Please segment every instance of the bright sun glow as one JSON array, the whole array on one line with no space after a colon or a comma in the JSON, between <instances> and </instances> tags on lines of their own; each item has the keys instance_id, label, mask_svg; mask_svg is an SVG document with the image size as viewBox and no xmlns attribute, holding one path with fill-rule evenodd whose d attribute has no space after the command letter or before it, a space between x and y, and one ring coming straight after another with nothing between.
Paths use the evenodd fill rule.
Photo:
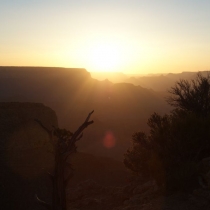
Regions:
<instances>
[{"instance_id":1,"label":"bright sun glow","mask_svg":"<svg viewBox=\"0 0 210 210\"><path fill-rule=\"evenodd\" d=\"M69 46L62 57L63 59L66 55L67 61L69 57L70 58L74 58L75 66L86 68L90 72L122 72L127 69L131 69L134 67L130 64L135 62L134 61L138 55L138 61L141 56L141 52L136 48L140 46L138 46L125 40L109 37L102 37L98 38L89 38L78 44L81 46L73 48L76 50L69 51ZM143 49L142 46L141 44L141 49Z\"/></svg>"},{"instance_id":2,"label":"bright sun glow","mask_svg":"<svg viewBox=\"0 0 210 210\"><path fill-rule=\"evenodd\" d=\"M120 61L119 55L119 51L115 48L113 46L99 45L92 49L89 55L90 62L94 65L100 69L104 69L109 70L107 69L112 69L118 65Z\"/></svg>"},{"instance_id":3,"label":"bright sun glow","mask_svg":"<svg viewBox=\"0 0 210 210\"><path fill-rule=\"evenodd\" d=\"M97 71L103 71L107 72L118 71L122 61L122 56L120 50L120 49L116 44L105 42L98 42L100 43L93 44L88 50L87 57L87 61L92 68L93 69Z\"/></svg>"}]
</instances>

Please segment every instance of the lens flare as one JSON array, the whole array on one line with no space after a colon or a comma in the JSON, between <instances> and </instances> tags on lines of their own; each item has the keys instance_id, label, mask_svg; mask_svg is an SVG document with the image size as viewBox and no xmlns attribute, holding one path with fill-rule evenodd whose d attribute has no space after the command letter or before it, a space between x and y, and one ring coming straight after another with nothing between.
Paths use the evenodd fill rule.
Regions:
<instances>
[{"instance_id":1,"label":"lens flare","mask_svg":"<svg viewBox=\"0 0 210 210\"><path fill-rule=\"evenodd\" d=\"M116 144L116 140L113 133L111 131L107 131L103 139L103 143L104 147L109 148L113 148Z\"/></svg>"}]
</instances>

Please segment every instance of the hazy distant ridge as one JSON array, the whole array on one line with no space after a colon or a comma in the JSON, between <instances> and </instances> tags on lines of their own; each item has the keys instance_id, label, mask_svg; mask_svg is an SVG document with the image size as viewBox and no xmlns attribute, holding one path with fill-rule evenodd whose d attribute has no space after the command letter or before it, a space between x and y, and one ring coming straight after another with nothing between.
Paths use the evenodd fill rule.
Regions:
<instances>
[{"instance_id":1,"label":"hazy distant ridge","mask_svg":"<svg viewBox=\"0 0 210 210\"><path fill-rule=\"evenodd\" d=\"M93 126L87 130L84 140L79 142L81 151L107 156L122 157L122 155L128 147L130 138L134 131L147 128L146 123L148 117L155 111L161 113L169 112L169 108L161 95L152 90L146 89L142 87L127 83L120 83L114 84L108 80L100 81L93 79L85 69L76 69L37 67L0 67L0 87L2 91L0 93L0 101L5 102L17 101L20 102L30 102L43 103L56 111L60 126L65 127L73 131L81 124L85 117L91 110L95 109L94 118L95 122ZM109 149L104 148L102 140L107 131L112 132L116 140L115 148Z\"/></svg>"},{"instance_id":2,"label":"hazy distant ridge","mask_svg":"<svg viewBox=\"0 0 210 210\"><path fill-rule=\"evenodd\" d=\"M107 79L112 82L117 83L128 83L135 84L133 85L144 87L142 88L152 89L156 91L168 91L175 83L177 81L181 79L192 80L190 79L194 78L197 73L198 72L188 72L176 73L158 74L138 75L134 75L124 74L119 72L99 73L101 72L95 73L91 72L91 76L94 78L101 80ZM200 71L204 74L208 71Z\"/></svg>"}]
</instances>

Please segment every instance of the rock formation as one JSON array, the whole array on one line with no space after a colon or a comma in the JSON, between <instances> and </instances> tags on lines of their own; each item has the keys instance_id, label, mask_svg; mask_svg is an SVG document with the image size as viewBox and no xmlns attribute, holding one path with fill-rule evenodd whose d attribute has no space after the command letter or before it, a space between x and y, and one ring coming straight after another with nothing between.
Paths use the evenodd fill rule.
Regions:
<instances>
[{"instance_id":1,"label":"rock formation","mask_svg":"<svg viewBox=\"0 0 210 210\"><path fill-rule=\"evenodd\" d=\"M51 147L48 134L37 124L34 119L38 119L43 122L46 126L53 126L58 127L58 121L55 112L50 108L38 103L24 103L12 102L10 103L0 103L0 164L1 169L0 178L0 203L2 203L2 209L30 209L32 210L39 209L39 205L35 202L34 195L37 193L44 197L49 198L48 194L50 183L46 174L46 171L50 170L53 164L53 156L51 153Z\"/></svg>"}]
</instances>

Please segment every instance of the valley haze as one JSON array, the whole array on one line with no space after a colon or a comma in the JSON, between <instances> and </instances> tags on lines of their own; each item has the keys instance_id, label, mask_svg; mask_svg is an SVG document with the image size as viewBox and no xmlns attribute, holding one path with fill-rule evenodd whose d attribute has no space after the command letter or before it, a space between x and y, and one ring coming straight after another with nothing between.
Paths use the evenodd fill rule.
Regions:
<instances>
[{"instance_id":1,"label":"valley haze","mask_svg":"<svg viewBox=\"0 0 210 210\"><path fill-rule=\"evenodd\" d=\"M0 87L2 91L0 94L0 102L26 102L41 103L55 110L58 117L59 127L68 129L72 131L82 122L85 115L94 109L95 111L94 118L95 124L87 130L83 140L77 143L79 151L97 155L111 157L122 161L123 155L129 146L131 137L133 133L139 130L143 130L147 131L147 120L152 113L156 112L162 114L169 113L170 109L164 98L168 96L168 90L178 79L190 79L195 76L196 72L185 72L177 74L172 74L140 76L131 77L122 73L109 73L105 80L101 81L93 78L101 74L93 75L84 69L74 68L42 67L12 67L0 66ZM112 147L106 147L104 141L109 134L114 142Z\"/></svg>"}]
</instances>

